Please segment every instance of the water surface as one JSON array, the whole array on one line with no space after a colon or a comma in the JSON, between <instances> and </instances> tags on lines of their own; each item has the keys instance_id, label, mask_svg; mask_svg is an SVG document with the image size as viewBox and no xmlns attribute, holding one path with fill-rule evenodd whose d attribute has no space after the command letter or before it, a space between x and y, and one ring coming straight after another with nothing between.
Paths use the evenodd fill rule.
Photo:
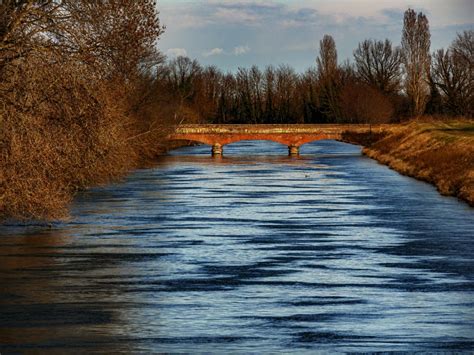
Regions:
<instances>
[{"instance_id":1,"label":"water surface","mask_svg":"<svg viewBox=\"0 0 474 355\"><path fill-rule=\"evenodd\" d=\"M361 155L359 147L331 141L321 141L303 146L300 158L286 157L286 147L267 142L240 142L226 147L223 159L211 159L209 147L202 146L180 149L161 159L155 168L136 171L123 182L85 192L75 200L72 222L47 228L9 226L0 230L0 351L4 353L28 350L125 353L174 352L223 352L406 351L443 351L474 350L474 210L458 200L440 196L432 186L401 175Z\"/></svg>"}]
</instances>

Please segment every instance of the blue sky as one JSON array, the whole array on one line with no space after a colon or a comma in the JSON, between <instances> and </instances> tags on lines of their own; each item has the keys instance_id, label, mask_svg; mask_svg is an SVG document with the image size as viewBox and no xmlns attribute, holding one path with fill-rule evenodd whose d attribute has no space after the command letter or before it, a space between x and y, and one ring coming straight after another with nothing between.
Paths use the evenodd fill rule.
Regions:
<instances>
[{"instance_id":1,"label":"blue sky","mask_svg":"<svg viewBox=\"0 0 474 355\"><path fill-rule=\"evenodd\" d=\"M313 65L318 52L319 40L326 34L331 34L336 42L340 62L352 58L352 52L363 39L390 39L395 45L400 43L403 20L403 12L409 7L425 13L429 19L432 38L432 51L442 47L447 47L455 37L457 32L468 29L474 29L474 0L295 0L158 0L157 6L160 13L160 20L167 28L158 45L161 50L170 57L178 55L186 55L206 65L215 65L221 69L233 71L240 67L288 64L301 72Z\"/></svg>"}]
</instances>

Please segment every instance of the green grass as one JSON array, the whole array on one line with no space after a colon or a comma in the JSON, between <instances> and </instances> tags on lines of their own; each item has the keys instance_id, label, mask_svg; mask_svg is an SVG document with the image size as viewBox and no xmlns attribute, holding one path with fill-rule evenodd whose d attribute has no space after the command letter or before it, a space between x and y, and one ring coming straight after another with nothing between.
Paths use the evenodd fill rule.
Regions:
<instances>
[{"instance_id":1,"label":"green grass","mask_svg":"<svg viewBox=\"0 0 474 355\"><path fill-rule=\"evenodd\" d=\"M450 122L433 122L432 124L428 123L423 124L422 132L431 132L435 133L438 138L444 136L447 140L452 141L456 140L456 138L474 138L474 123L462 121L454 121Z\"/></svg>"}]
</instances>

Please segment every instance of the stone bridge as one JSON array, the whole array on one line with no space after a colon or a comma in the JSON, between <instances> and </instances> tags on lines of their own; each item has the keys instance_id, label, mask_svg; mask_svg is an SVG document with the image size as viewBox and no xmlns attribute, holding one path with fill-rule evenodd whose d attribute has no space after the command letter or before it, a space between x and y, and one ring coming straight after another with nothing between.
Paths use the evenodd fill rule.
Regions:
<instances>
[{"instance_id":1,"label":"stone bridge","mask_svg":"<svg viewBox=\"0 0 474 355\"><path fill-rule=\"evenodd\" d=\"M343 132L358 133L363 133L372 130L379 130L385 125L352 124L323 124L319 125L305 124L278 124L274 125L266 124L257 124L253 125L245 124L189 124L178 126L173 133L168 136L168 140L181 140L192 141L205 144L212 146L212 156L222 155L223 151L223 146L232 143L245 140L265 140L277 142L288 146L289 155L298 155L300 146L306 143L319 140L341 140Z\"/></svg>"}]
</instances>

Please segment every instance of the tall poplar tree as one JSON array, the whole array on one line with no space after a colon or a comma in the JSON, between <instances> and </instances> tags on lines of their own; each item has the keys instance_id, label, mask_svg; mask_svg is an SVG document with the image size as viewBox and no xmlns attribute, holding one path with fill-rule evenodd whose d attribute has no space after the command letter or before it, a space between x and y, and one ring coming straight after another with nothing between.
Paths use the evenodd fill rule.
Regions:
<instances>
[{"instance_id":1,"label":"tall poplar tree","mask_svg":"<svg viewBox=\"0 0 474 355\"><path fill-rule=\"evenodd\" d=\"M337 51L335 42L332 36L326 34L320 42L320 51L319 56L316 60L318 75L321 87L320 96L321 111L325 117L325 121L337 121L341 116L339 101L339 92L340 88L338 64L337 63Z\"/></svg>"},{"instance_id":2,"label":"tall poplar tree","mask_svg":"<svg viewBox=\"0 0 474 355\"><path fill-rule=\"evenodd\" d=\"M430 73L430 36L429 25L427 17L421 12L417 14L413 9L408 9L404 15L404 25L402 37L402 50L405 75L405 88L412 105L411 109L413 115L418 116L423 114L429 97L430 89L429 83Z\"/></svg>"}]
</instances>

